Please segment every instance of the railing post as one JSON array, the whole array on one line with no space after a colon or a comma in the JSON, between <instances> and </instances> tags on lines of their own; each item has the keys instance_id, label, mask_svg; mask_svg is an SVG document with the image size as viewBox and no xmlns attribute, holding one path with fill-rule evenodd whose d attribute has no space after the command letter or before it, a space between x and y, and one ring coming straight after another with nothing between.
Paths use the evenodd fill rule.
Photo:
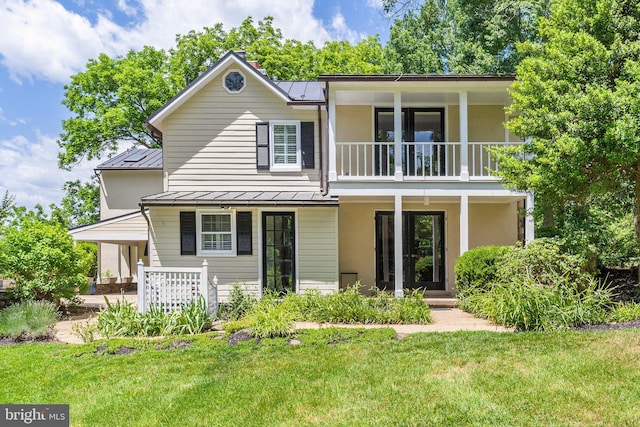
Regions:
<instances>
[{"instance_id":1,"label":"railing post","mask_svg":"<svg viewBox=\"0 0 640 427\"><path fill-rule=\"evenodd\" d=\"M468 152L469 148L468 141L468 100L467 91L461 91L459 94L459 119L460 145L461 149L460 154L460 179L463 181L469 181L469 159Z\"/></svg>"},{"instance_id":2,"label":"railing post","mask_svg":"<svg viewBox=\"0 0 640 427\"><path fill-rule=\"evenodd\" d=\"M206 259L203 261L200 281L200 292L205 301L207 307L207 311L210 312L209 302L208 295L208 262Z\"/></svg>"},{"instance_id":3,"label":"railing post","mask_svg":"<svg viewBox=\"0 0 640 427\"><path fill-rule=\"evenodd\" d=\"M137 264L137 284L138 306L138 311L143 313L146 311L145 300L146 294L145 296L146 288L146 278L144 268L144 262L140 259Z\"/></svg>"}]
</instances>

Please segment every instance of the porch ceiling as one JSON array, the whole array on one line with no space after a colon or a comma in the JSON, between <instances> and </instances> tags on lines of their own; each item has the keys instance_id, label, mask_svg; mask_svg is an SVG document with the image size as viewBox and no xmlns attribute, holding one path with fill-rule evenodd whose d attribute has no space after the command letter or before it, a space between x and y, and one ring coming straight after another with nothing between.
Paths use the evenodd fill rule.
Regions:
<instances>
[{"instance_id":1,"label":"porch ceiling","mask_svg":"<svg viewBox=\"0 0 640 427\"><path fill-rule=\"evenodd\" d=\"M424 204L427 206L434 204L456 204L460 203L460 197L454 196L430 196L426 197L408 196L403 196L403 203L412 204ZM523 195L509 195L505 196L469 196L469 204L501 204L519 201L526 197ZM340 196L339 200L341 204L346 203L394 203L394 196Z\"/></svg>"},{"instance_id":2,"label":"porch ceiling","mask_svg":"<svg viewBox=\"0 0 640 427\"><path fill-rule=\"evenodd\" d=\"M344 90L337 90L335 95L336 105L369 105L382 106L386 105L393 106L394 96L393 92L358 91ZM401 96L403 105L457 105L459 101L459 96L458 92L427 92L403 91ZM468 91L468 105L509 105L511 101L505 88L492 91Z\"/></svg>"}]
</instances>

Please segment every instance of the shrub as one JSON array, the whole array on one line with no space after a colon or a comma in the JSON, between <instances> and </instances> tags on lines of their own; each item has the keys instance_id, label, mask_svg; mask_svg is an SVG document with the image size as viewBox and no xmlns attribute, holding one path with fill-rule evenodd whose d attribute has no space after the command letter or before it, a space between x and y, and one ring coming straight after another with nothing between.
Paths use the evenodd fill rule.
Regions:
<instances>
[{"instance_id":1,"label":"shrub","mask_svg":"<svg viewBox=\"0 0 640 427\"><path fill-rule=\"evenodd\" d=\"M502 283L521 280L530 275L538 282L545 285L553 286L559 275L576 285L579 289L582 284L586 285L594 275L588 272L588 261L585 257L568 252L562 240L555 238L542 238L529 243L526 247L518 247L505 253L502 260L498 265L497 272L497 280Z\"/></svg>"},{"instance_id":2,"label":"shrub","mask_svg":"<svg viewBox=\"0 0 640 427\"><path fill-rule=\"evenodd\" d=\"M638 303L627 302L625 303L615 305L613 309L609 314L609 321L614 322L627 322L636 320L640 319L640 304Z\"/></svg>"},{"instance_id":3,"label":"shrub","mask_svg":"<svg viewBox=\"0 0 640 427\"><path fill-rule=\"evenodd\" d=\"M256 304L257 300L255 296L247 292L238 284L234 283L230 292L228 302L220 307L220 317L230 320L236 320L242 317Z\"/></svg>"},{"instance_id":4,"label":"shrub","mask_svg":"<svg viewBox=\"0 0 640 427\"><path fill-rule=\"evenodd\" d=\"M58 313L55 305L47 301L26 301L8 307L0 312L0 336L6 336L15 339L19 338L34 339L50 337L54 326L58 318Z\"/></svg>"},{"instance_id":5,"label":"shrub","mask_svg":"<svg viewBox=\"0 0 640 427\"><path fill-rule=\"evenodd\" d=\"M203 298L191 302L180 309L165 314L159 306L152 306L144 313L140 313L133 304L125 300L118 300L113 305L105 298L107 306L98 316L96 328L104 337L119 336L154 336L196 334L202 332L211 326L211 319L206 310L206 305Z\"/></svg>"},{"instance_id":6,"label":"shrub","mask_svg":"<svg viewBox=\"0 0 640 427\"><path fill-rule=\"evenodd\" d=\"M245 319L246 325L254 337L261 338L286 337L293 333L295 324L295 313L291 312L285 304L257 304L247 315Z\"/></svg>"},{"instance_id":7,"label":"shrub","mask_svg":"<svg viewBox=\"0 0 640 427\"><path fill-rule=\"evenodd\" d=\"M504 246L486 246L472 249L466 252L457 259L455 266L455 280L458 296L462 299L471 292L487 290L489 284L496 280L497 274L498 264L512 248Z\"/></svg>"},{"instance_id":8,"label":"shrub","mask_svg":"<svg viewBox=\"0 0 640 427\"><path fill-rule=\"evenodd\" d=\"M38 219L26 218L19 225L8 227L3 231L3 237L0 241L0 265L5 275L15 280L15 285L12 289L13 296L20 300L48 300L59 306L61 297L70 299L76 295L76 289L86 286L86 277L83 271L82 256L74 246L72 238L61 225L48 223Z\"/></svg>"},{"instance_id":9,"label":"shrub","mask_svg":"<svg viewBox=\"0 0 640 427\"><path fill-rule=\"evenodd\" d=\"M601 289L598 283L586 270L586 258L565 252L560 239L541 239L530 243L526 248L519 248L506 252L502 260L498 264L495 280L488 288L464 295L460 303L461 308L474 314L490 318L500 324L520 330L546 330L598 323L606 321L608 307L611 303L612 294L609 290Z\"/></svg>"}]
</instances>

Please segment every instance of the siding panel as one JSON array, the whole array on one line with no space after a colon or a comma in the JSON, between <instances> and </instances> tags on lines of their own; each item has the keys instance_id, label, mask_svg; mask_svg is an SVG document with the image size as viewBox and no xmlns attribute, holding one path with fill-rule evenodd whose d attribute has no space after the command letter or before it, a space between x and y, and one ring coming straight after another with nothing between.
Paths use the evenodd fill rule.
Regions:
<instances>
[{"instance_id":1,"label":"siding panel","mask_svg":"<svg viewBox=\"0 0 640 427\"><path fill-rule=\"evenodd\" d=\"M320 128L317 122L317 111L313 109L293 109L252 76L247 76L247 86L240 94L230 94L222 86L221 77L225 71L164 120L163 129L166 171L168 176L168 191L210 191L214 188L219 191L246 190L258 188L264 191L287 189L291 191L319 191L320 172L318 167L294 173L272 173L267 170L257 171L256 163L255 123L273 120L295 120L315 122L315 166L319 165L320 150L318 144Z\"/></svg>"}]
</instances>

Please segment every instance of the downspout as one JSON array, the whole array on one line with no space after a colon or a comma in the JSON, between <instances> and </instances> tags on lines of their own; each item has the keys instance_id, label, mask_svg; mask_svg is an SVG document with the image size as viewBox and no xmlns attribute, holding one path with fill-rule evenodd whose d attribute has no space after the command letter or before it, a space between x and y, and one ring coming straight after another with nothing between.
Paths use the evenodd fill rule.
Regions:
<instances>
[{"instance_id":1,"label":"downspout","mask_svg":"<svg viewBox=\"0 0 640 427\"><path fill-rule=\"evenodd\" d=\"M319 137L319 151L320 155L319 158L320 180L320 185L321 193L324 197L326 195L324 178L323 165L323 142L322 131L323 133L321 114L321 106L319 105L317 106Z\"/></svg>"},{"instance_id":2,"label":"downspout","mask_svg":"<svg viewBox=\"0 0 640 427\"><path fill-rule=\"evenodd\" d=\"M149 260L148 264L151 265L151 253L149 249L150 239L150 226L151 228L150 220L147 214L146 213L144 204L142 202L138 205L140 205L140 211L142 215L147 223L147 251L149 255ZM144 257L144 252L143 255ZM137 265L137 260L136 263Z\"/></svg>"}]
</instances>

